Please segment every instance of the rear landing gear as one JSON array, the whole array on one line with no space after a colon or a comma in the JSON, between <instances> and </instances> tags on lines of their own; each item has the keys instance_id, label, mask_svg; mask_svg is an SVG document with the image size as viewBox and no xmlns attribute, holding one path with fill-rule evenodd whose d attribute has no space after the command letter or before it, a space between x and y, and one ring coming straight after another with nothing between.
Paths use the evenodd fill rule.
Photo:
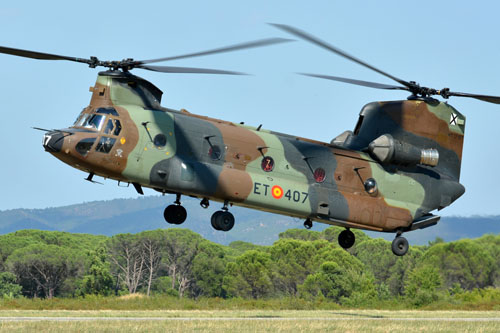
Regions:
<instances>
[{"instance_id":1,"label":"rear landing gear","mask_svg":"<svg viewBox=\"0 0 500 333\"><path fill-rule=\"evenodd\" d=\"M312 219L307 218L304 223L305 224L303 224L306 229L311 229L313 225L313 224L311 220Z\"/></svg>"},{"instance_id":2,"label":"rear landing gear","mask_svg":"<svg viewBox=\"0 0 500 333\"><path fill-rule=\"evenodd\" d=\"M392 242L392 251L395 255L400 256L402 256L406 254L409 248L409 244L407 239L401 236L401 233L398 233L396 237Z\"/></svg>"},{"instance_id":3,"label":"rear landing gear","mask_svg":"<svg viewBox=\"0 0 500 333\"><path fill-rule=\"evenodd\" d=\"M351 248L354 245L355 241L355 236L353 232L348 229L346 229L339 234L338 238L338 242L341 247L345 249Z\"/></svg>"},{"instance_id":4,"label":"rear landing gear","mask_svg":"<svg viewBox=\"0 0 500 333\"><path fill-rule=\"evenodd\" d=\"M177 193L176 197L176 201L173 204L166 207L164 211L164 217L166 221L167 222L171 224L181 224L185 221L187 216L187 212L185 208L181 205L180 199L181 195Z\"/></svg>"},{"instance_id":5,"label":"rear landing gear","mask_svg":"<svg viewBox=\"0 0 500 333\"><path fill-rule=\"evenodd\" d=\"M234 225L235 221L233 214L229 212L227 206L228 202L226 201L223 206L222 210L217 211L212 215L211 219L211 223L212 227L216 230L224 231L228 231L232 229Z\"/></svg>"}]
</instances>

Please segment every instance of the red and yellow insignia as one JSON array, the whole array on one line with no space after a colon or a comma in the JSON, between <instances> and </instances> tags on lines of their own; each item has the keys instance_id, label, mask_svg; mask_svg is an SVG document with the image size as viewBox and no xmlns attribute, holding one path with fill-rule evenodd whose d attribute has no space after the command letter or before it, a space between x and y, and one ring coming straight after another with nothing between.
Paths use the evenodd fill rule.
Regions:
<instances>
[{"instance_id":1,"label":"red and yellow insignia","mask_svg":"<svg viewBox=\"0 0 500 333\"><path fill-rule=\"evenodd\" d=\"M273 185L271 192L272 196L276 199L280 199L283 195L284 194L283 190L280 186L276 185L274 187Z\"/></svg>"}]
</instances>

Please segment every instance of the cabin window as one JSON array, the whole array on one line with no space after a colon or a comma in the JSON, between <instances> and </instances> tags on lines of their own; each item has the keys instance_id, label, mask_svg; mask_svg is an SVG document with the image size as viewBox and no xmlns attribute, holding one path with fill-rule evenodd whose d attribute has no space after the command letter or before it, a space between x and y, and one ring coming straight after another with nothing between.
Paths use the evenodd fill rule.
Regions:
<instances>
[{"instance_id":1,"label":"cabin window","mask_svg":"<svg viewBox=\"0 0 500 333\"><path fill-rule=\"evenodd\" d=\"M265 156L262 160L261 165L262 170L263 170L266 172L271 172L274 168L274 162L273 158L269 156Z\"/></svg>"},{"instance_id":2,"label":"cabin window","mask_svg":"<svg viewBox=\"0 0 500 333\"><path fill-rule=\"evenodd\" d=\"M80 142L79 141L75 147L76 151L83 156L86 156L92 147L96 139L94 138L84 138L86 139L82 139Z\"/></svg>"},{"instance_id":3,"label":"cabin window","mask_svg":"<svg viewBox=\"0 0 500 333\"><path fill-rule=\"evenodd\" d=\"M108 137L101 137L101 138L96 147L96 152L107 153L109 153L111 150L116 140L116 139Z\"/></svg>"},{"instance_id":4,"label":"cabin window","mask_svg":"<svg viewBox=\"0 0 500 333\"><path fill-rule=\"evenodd\" d=\"M153 143L154 141L154 145L158 148L163 148L167 143L167 139L165 135L163 134L157 134L154 138Z\"/></svg>"},{"instance_id":5,"label":"cabin window","mask_svg":"<svg viewBox=\"0 0 500 333\"><path fill-rule=\"evenodd\" d=\"M372 196L377 196L378 190L377 184L374 178L368 178L364 183L364 187L367 193Z\"/></svg>"},{"instance_id":6,"label":"cabin window","mask_svg":"<svg viewBox=\"0 0 500 333\"><path fill-rule=\"evenodd\" d=\"M212 160L219 160L221 157L222 156L220 147L217 145L211 145L209 149L209 150L208 154Z\"/></svg>"},{"instance_id":7,"label":"cabin window","mask_svg":"<svg viewBox=\"0 0 500 333\"><path fill-rule=\"evenodd\" d=\"M314 178L317 183L321 183L325 181L326 175L326 173L324 169L322 168L318 168L314 170Z\"/></svg>"}]
</instances>

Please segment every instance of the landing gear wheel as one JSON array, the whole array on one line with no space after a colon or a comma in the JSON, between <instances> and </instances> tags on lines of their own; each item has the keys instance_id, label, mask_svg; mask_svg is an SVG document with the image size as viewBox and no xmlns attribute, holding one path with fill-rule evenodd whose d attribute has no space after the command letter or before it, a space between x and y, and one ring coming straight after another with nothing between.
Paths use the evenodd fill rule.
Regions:
<instances>
[{"instance_id":1,"label":"landing gear wheel","mask_svg":"<svg viewBox=\"0 0 500 333\"><path fill-rule=\"evenodd\" d=\"M168 205L164 211L164 217L167 222L171 224L181 224L186 220L187 214L186 210L183 206L177 205L173 204L175 205Z\"/></svg>"},{"instance_id":2,"label":"landing gear wheel","mask_svg":"<svg viewBox=\"0 0 500 333\"><path fill-rule=\"evenodd\" d=\"M232 213L231 213L227 211L223 211L221 215L220 213L217 218L217 222L220 229L221 230L226 232L232 229L234 225L235 219Z\"/></svg>"},{"instance_id":3,"label":"landing gear wheel","mask_svg":"<svg viewBox=\"0 0 500 333\"><path fill-rule=\"evenodd\" d=\"M212 215L211 219L211 223L215 230L228 231L232 229L234 225L235 220L233 214L227 211L217 211Z\"/></svg>"},{"instance_id":4,"label":"landing gear wheel","mask_svg":"<svg viewBox=\"0 0 500 333\"><path fill-rule=\"evenodd\" d=\"M303 224L306 229L311 229L313 225L312 221L309 218L305 220L304 224Z\"/></svg>"},{"instance_id":5,"label":"landing gear wheel","mask_svg":"<svg viewBox=\"0 0 500 333\"><path fill-rule=\"evenodd\" d=\"M211 217L211 223L212 227L216 230L221 230L219 226L218 225L217 220L218 222L218 216L223 213L225 212L221 211L216 211Z\"/></svg>"},{"instance_id":6,"label":"landing gear wheel","mask_svg":"<svg viewBox=\"0 0 500 333\"><path fill-rule=\"evenodd\" d=\"M392 251L394 254L398 256L402 256L406 254L409 248L409 244L407 239L403 237L399 236L397 236L392 242Z\"/></svg>"},{"instance_id":7,"label":"landing gear wheel","mask_svg":"<svg viewBox=\"0 0 500 333\"><path fill-rule=\"evenodd\" d=\"M351 248L354 245L355 241L355 236L353 232L348 229L346 229L339 234L338 238L338 242L341 247L345 249Z\"/></svg>"}]
</instances>

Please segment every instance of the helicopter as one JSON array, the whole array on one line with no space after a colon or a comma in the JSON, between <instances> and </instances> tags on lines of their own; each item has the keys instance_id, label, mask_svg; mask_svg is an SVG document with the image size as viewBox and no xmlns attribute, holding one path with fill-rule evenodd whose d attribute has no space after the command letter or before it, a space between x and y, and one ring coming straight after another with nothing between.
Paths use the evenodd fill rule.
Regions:
<instances>
[{"instance_id":1,"label":"helicopter","mask_svg":"<svg viewBox=\"0 0 500 333\"><path fill-rule=\"evenodd\" d=\"M314 221L345 228L338 236L338 244L346 250L355 244L354 229L396 233L391 248L396 256L407 254L409 244L403 233L432 226L438 223L440 216L430 213L448 206L465 193L465 187L459 182L466 117L453 107L432 97L438 95L445 99L453 96L468 97L500 105L500 97L454 92L447 88L438 90L421 86L413 81L405 81L380 70L305 32L287 25L273 24L277 28L370 69L398 83L390 85L326 75L302 73L307 76L380 89L409 91L411 95L405 100L369 103L362 108L353 131L346 131L327 143L255 127L161 106L162 91L150 82L131 73L134 68L160 72L240 75L245 73L211 69L149 65L158 62L194 57L272 45L290 41L282 38L272 38L177 56L146 60L102 61L95 57L79 58L5 47L0 47L0 53L42 60L63 60L87 64L90 68L103 67L108 69L98 73L89 105L79 114L74 124L62 130L44 130L43 145L45 150L63 162L88 174L86 181L95 182L94 175L132 185L139 194L144 194L143 188L150 188L164 194L175 194L175 201L164 209L164 217L167 223L178 225L186 221L187 213L181 202L182 195L199 198L202 208L208 208L211 202L220 202L223 206L211 215L210 222L215 230L227 232L233 228L236 220L229 208L235 205L303 219L305 228L310 229Z\"/></svg>"}]
</instances>

